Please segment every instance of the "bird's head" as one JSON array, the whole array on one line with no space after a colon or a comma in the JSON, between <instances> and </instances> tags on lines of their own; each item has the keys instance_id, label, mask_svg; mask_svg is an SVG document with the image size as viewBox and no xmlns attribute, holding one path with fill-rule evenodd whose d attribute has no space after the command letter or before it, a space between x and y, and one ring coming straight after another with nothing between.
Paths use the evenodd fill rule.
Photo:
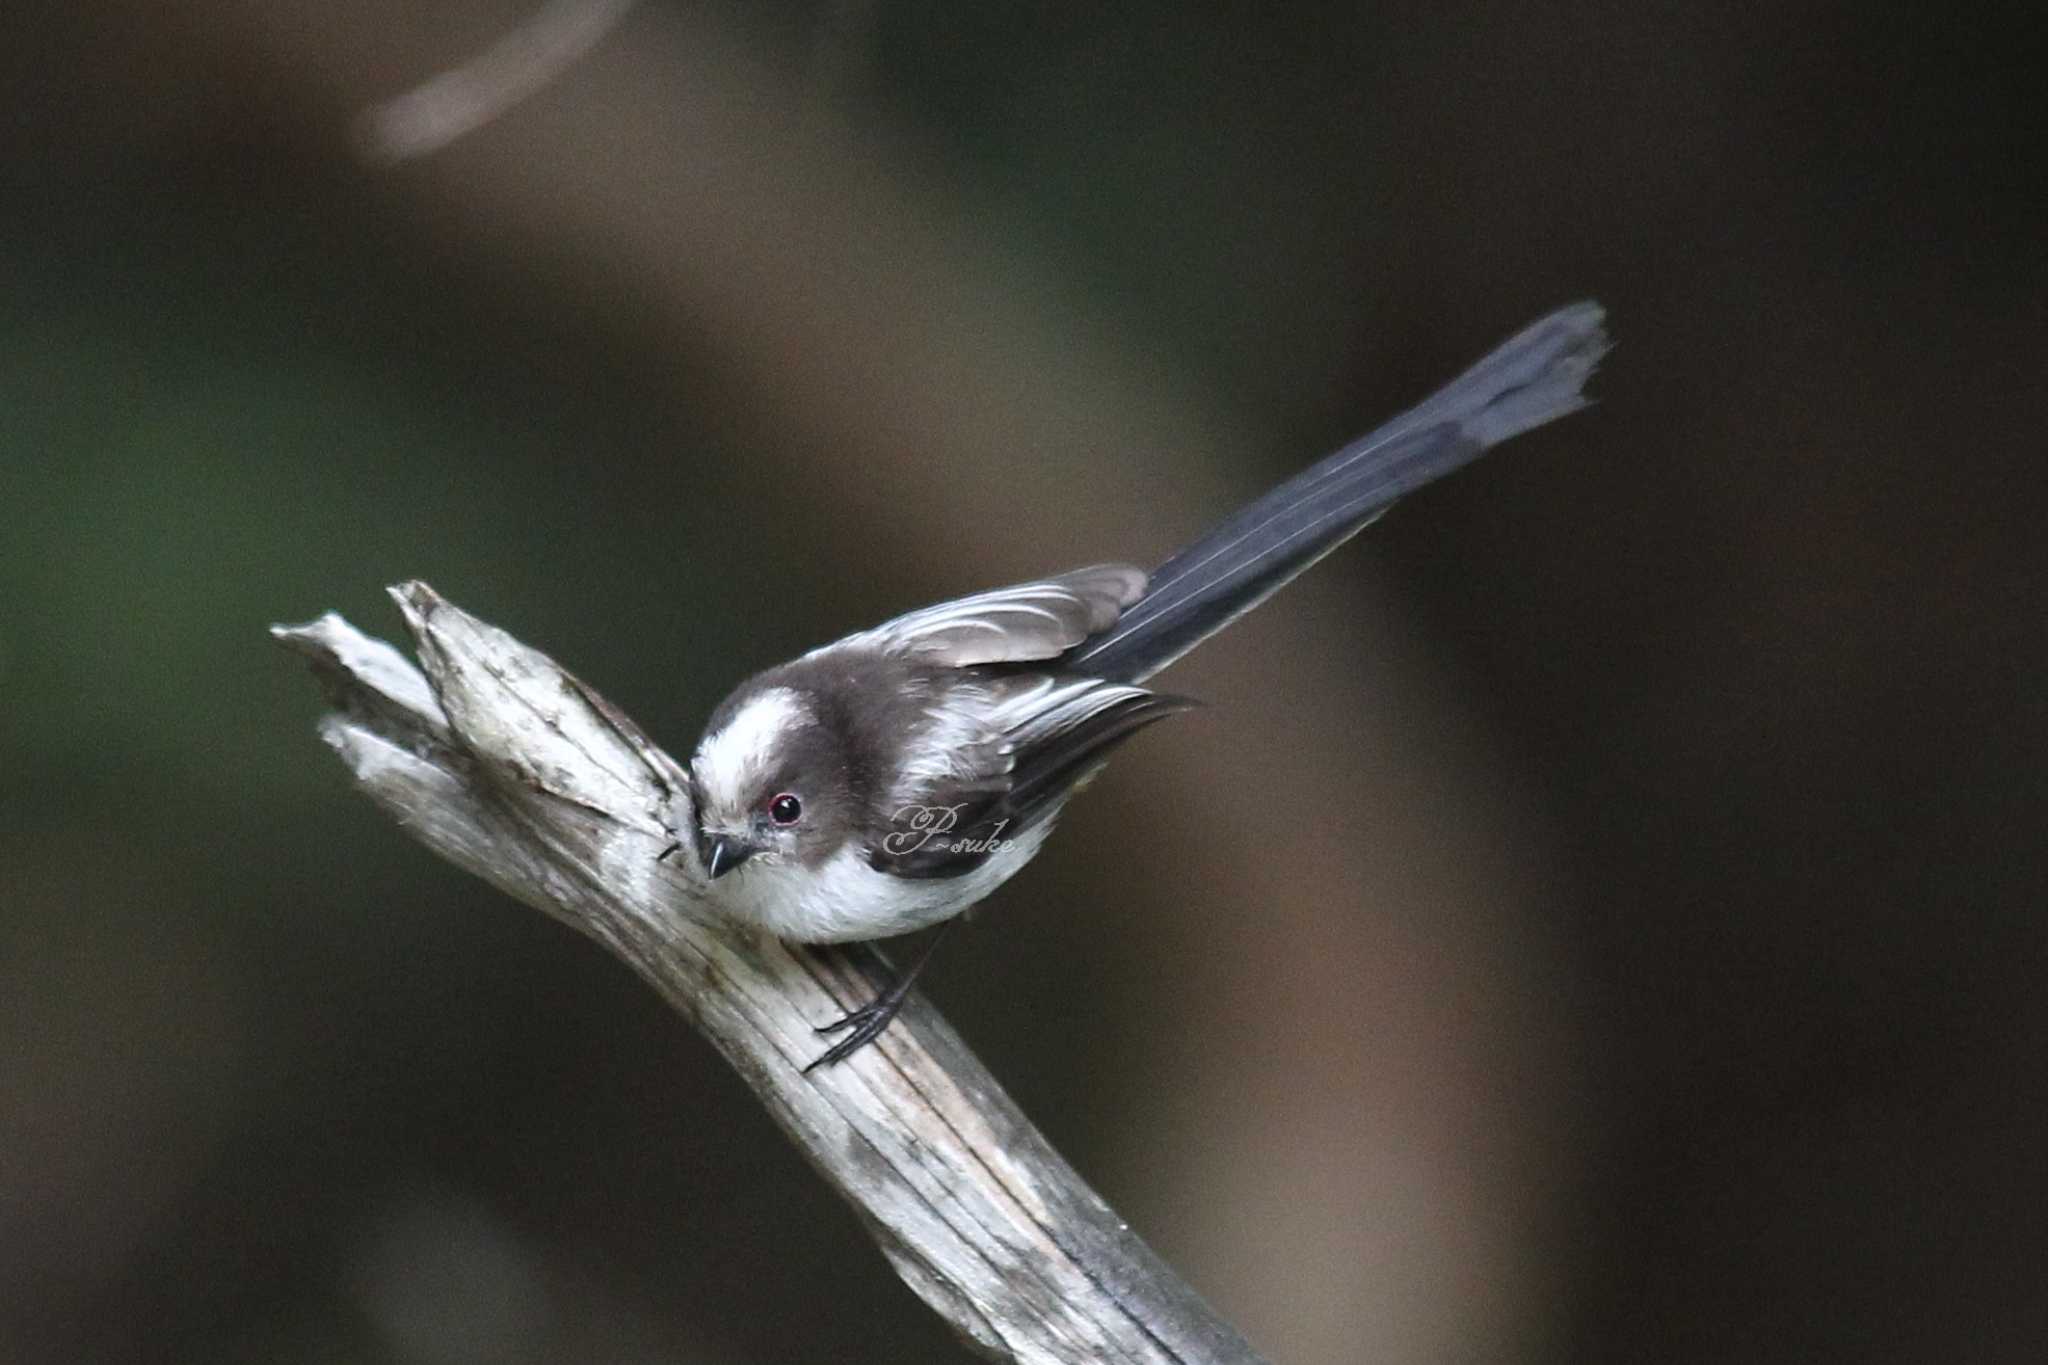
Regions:
<instances>
[{"instance_id":1,"label":"bird's head","mask_svg":"<svg viewBox=\"0 0 2048 1365\"><path fill-rule=\"evenodd\" d=\"M719 879L757 859L762 863L793 861L816 867L842 843L850 813L842 742L831 728L821 723L814 704L804 693L784 686L743 689L719 709L692 759L691 770L698 810L698 850L709 877Z\"/></svg>"}]
</instances>

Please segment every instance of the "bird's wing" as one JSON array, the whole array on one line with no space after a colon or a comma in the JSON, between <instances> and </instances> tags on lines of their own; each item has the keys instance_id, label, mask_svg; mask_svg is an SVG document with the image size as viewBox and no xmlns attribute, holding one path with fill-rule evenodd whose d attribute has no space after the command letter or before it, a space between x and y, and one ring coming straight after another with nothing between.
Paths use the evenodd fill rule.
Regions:
<instances>
[{"instance_id":1,"label":"bird's wing","mask_svg":"<svg viewBox=\"0 0 2048 1365\"><path fill-rule=\"evenodd\" d=\"M1049 660L1114 625L1122 611L1142 595L1148 578L1142 570L1126 564L1100 564L1048 578L988 591L913 611L827 648L866 647L922 663L956 667Z\"/></svg>"},{"instance_id":2,"label":"bird's wing","mask_svg":"<svg viewBox=\"0 0 2048 1365\"><path fill-rule=\"evenodd\" d=\"M895 828L869 854L875 869L911 878L959 876L979 867L1003 840L1019 838L1057 813L1068 797L1096 773L1114 747L1152 722L1195 706L1194 701L1133 686L1073 675L1017 674L965 682L935 710L934 756L946 756L930 770L916 773L893 820Z\"/></svg>"}]
</instances>

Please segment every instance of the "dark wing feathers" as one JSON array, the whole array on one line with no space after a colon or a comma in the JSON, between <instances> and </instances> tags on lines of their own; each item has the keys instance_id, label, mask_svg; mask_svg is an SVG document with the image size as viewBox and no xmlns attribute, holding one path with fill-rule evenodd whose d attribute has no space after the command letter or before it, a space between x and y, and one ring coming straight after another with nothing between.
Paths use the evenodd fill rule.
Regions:
<instances>
[{"instance_id":1,"label":"dark wing feathers","mask_svg":"<svg viewBox=\"0 0 2048 1365\"><path fill-rule=\"evenodd\" d=\"M975 751L1000 763L950 776L919 795L918 808L955 812L943 839L882 841L868 853L871 866L894 875L913 878L958 876L975 869L991 854L996 841L1017 838L1056 813L1067 797L1094 775L1114 747L1150 723L1196 705L1192 700L1084 677L1023 674L991 679L999 698L990 709L990 734L1002 736L998 744L977 746Z\"/></svg>"},{"instance_id":2,"label":"dark wing feathers","mask_svg":"<svg viewBox=\"0 0 2048 1365\"><path fill-rule=\"evenodd\" d=\"M1013 769L1011 788L1002 803L1002 810L1019 824L1027 827L1042 817L1095 774L1111 750L1149 724L1200 705L1192 698L1133 689L1029 751L1028 757Z\"/></svg>"}]
</instances>

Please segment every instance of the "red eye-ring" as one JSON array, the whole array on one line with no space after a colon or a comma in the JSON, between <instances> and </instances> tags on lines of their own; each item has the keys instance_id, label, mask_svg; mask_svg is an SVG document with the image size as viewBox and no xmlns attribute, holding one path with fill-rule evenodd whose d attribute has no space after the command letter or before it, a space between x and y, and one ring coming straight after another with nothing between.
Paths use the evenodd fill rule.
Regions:
<instances>
[{"instance_id":1,"label":"red eye-ring","mask_svg":"<svg viewBox=\"0 0 2048 1365\"><path fill-rule=\"evenodd\" d=\"M795 824L802 817L802 804L798 797L791 793L780 793L768 803L768 812L772 820L779 825L786 826Z\"/></svg>"}]
</instances>

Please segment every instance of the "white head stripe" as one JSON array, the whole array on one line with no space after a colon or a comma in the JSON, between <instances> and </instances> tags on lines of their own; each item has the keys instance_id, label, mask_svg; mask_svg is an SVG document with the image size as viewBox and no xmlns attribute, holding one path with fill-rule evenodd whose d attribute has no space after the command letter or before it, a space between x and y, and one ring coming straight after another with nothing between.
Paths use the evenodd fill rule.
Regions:
<instances>
[{"instance_id":1,"label":"white head stripe","mask_svg":"<svg viewBox=\"0 0 2048 1365\"><path fill-rule=\"evenodd\" d=\"M785 688L770 688L749 699L720 730L703 738L692 765L708 803L732 810L745 801L750 787L760 779L772 759L779 738L811 718L809 710L797 693Z\"/></svg>"}]
</instances>

